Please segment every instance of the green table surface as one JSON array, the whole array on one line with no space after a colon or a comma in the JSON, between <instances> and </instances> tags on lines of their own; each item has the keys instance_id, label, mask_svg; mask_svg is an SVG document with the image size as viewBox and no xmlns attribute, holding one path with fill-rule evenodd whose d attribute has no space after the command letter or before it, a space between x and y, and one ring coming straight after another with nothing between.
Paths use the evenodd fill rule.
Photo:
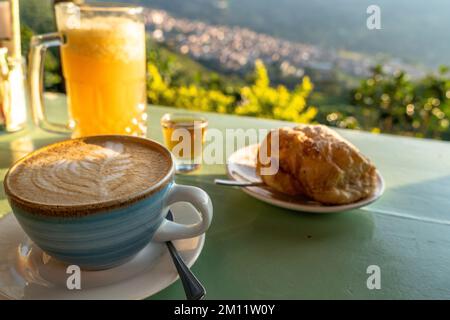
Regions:
<instances>
[{"instance_id":1,"label":"green table surface","mask_svg":"<svg viewBox=\"0 0 450 320\"><path fill-rule=\"evenodd\" d=\"M382 199L364 208L336 214L310 214L291 211L266 204L253 198L236 188L213 185L214 178L225 177L225 165L208 165L193 174L175 177L178 183L195 185L207 191L211 197L214 205L214 218L206 237L205 246L193 270L206 287L208 299L375 299L450 298L450 144L445 142L372 134L355 131L339 130L341 134L352 142L374 161L385 179L387 187ZM36 148L68 137L47 133L31 126L21 132L0 135L0 176L2 180L8 168L13 162ZM229 128L270 128L282 126L283 122L208 113L209 127L224 131ZM159 120L163 113L175 110L167 107L149 106L149 138L162 141ZM49 116L60 121L66 116L65 97L52 95L47 99ZM367 285L367 268L371 265L379 265L381 272L381 290L368 290ZM184 294L179 280L156 295L151 299L184 299ZM0 217L11 212L2 187L0 191Z\"/></svg>"}]
</instances>

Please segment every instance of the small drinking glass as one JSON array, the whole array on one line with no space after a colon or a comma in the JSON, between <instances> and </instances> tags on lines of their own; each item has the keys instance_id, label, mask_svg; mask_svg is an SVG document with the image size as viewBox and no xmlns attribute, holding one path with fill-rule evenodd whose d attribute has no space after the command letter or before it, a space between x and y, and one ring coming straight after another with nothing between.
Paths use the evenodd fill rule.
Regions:
<instances>
[{"instance_id":1,"label":"small drinking glass","mask_svg":"<svg viewBox=\"0 0 450 320\"><path fill-rule=\"evenodd\" d=\"M176 169L177 173L186 173L191 172L200 168L202 161L202 157L203 145L205 141L205 136L208 123L206 118L195 114L183 113L166 113L161 119L162 130L165 144L174 156L176 164Z\"/></svg>"}]
</instances>

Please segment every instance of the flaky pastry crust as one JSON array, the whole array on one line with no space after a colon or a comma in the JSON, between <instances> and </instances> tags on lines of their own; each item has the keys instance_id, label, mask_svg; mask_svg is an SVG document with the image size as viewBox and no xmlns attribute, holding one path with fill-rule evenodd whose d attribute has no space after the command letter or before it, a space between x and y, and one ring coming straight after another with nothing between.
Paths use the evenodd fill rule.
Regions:
<instances>
[{"instance_id":1,"label":"flaky pastry crust","mask_svg":"<svg viewBox=\"0 0 450 320\"><path fill-rule=\"evenodd\" d=\"M331 205L348 204L367 197L373 193L377 186L377 178L376 167L354 146L334 131L323 125L303 125L295 128L283 128L272 130L261 144L257 159L257 171L264 183L276 190L291 195L303 195L321 203ZM279 161L279 171L274 174L263 174L262 168L270 166L272 161ZM279 154L270 154L273 133L279 136ZM261 148L266 148L270 161L266 162L260 161Z\"/></svg>"}]
</instances>

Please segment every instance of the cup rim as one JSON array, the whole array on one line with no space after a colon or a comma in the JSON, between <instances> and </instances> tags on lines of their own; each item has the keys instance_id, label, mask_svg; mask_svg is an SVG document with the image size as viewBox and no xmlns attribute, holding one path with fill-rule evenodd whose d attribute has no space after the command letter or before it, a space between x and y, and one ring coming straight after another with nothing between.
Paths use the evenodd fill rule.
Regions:
<instances>
[{"instance_id":1,"label":"cup rim","mask_svg":"<svg viewBox=\"0 0 450 320\"><path fill-rule=\"evenodd\" d=\"M165 187L172 181L175 174L175 163L172 154L165 146L158 142L147 138L123 135L96 135L62 140L42 147L35 150L15 162L8 170L4 178L3 182L5 193L9 199L16 205L31 213L46 216L58 218L67 217L79 217L112 210L124 207L137 202L161 190ZM51 204L47 204L25 199L14 193L8 185L9 175L23 162L39 153L55 146L69 141L86 140L99 140L108 139L112 139L136 141L141 144L152 145L164 153L170 161L170 167L165 176L156 183L145 189L130 196L109 200L92 203L69 205Z\"/></svg>"}]
</instances>

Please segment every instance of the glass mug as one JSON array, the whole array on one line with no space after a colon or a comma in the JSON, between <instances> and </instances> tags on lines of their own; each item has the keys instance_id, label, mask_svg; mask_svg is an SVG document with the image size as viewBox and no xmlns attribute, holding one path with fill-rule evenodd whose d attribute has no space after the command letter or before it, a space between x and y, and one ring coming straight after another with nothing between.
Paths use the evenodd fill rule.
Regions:
<instances>
[{"instance_id":1,"label":"glass mug","mask_svg":"<svg viewBox=\"0 0 450 320\"><path fill-rule=\"evenodd\" d=\"M147 128L146 99L146 61L144 16L142 7L113 4L88 4L76 5L72 3L60 3L55 6L55 10L58 32L35 36L31 39L29 63L29 75L30 99L34 122L44 130L62 133L72 133L72 137L106 134L125 134L145 137ZM63 74L65 79L69 111L69 123L65 124L51 122L46 118L43 103L43 87L42 83L44 59L46 48L60 46Z\"/></svg>"}]
</instances>

